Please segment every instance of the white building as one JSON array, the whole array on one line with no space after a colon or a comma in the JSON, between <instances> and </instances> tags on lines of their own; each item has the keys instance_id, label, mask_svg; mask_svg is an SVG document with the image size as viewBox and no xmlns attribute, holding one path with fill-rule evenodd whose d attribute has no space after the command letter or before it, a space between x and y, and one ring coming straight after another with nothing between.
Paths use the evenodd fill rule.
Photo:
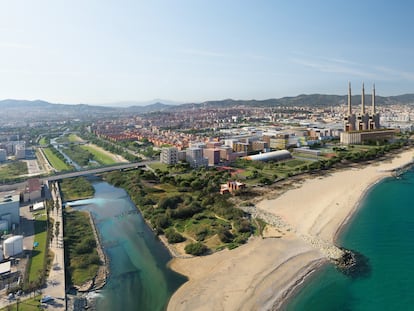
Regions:
<instances>
[{"instance_id":1,"label":"white building","mask_svg":"<svg viewBox=\"0 0 414 311\"><path fill-rule=\"evenodd\" d=\"M4 257L7 258L17 255L23 252L23 236L21 235L16 235L18 236L13 236L7 239L3 242L3 247Z\"/></svg>"},{"instance_id":2,"label":"white building","mask_svg":"<svg viewBox=\"0 0 414 311\"><path fill-rule=\"evenodd\" d=\"M162 148L160 156L160 162L166 164L170 165L178 163L178 149L174 147L170 147L172 148Z\"/></svg>"},{"instance_id":3,"label":"white building","mask_svg":"<svg viewBox=\"0 0 414 311\"><path fill-rule=\"evenodd\" d=\"M16 192L11 192L13 193L3 193L0 197L0 220L7 220L8 222L8 229L10 230L12 226L12 224L19 224L20 222L20 212L19 208L20 202L20 194Z\"/></svg>"}]
</instances>

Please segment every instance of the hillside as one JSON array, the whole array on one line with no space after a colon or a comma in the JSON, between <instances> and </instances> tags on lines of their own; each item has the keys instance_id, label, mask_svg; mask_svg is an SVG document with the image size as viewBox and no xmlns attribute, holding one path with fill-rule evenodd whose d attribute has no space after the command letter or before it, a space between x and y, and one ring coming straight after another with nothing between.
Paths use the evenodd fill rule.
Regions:
<instances>
[{"instance_id":1,"label":"hillside","mask_svg":"<svg viewBox=\"0 0 414 311\"><path fill-rule=\"evenodd\" d=\"M126 116L136 114L142 114L156 111L179 110L183 110L197 108L216 108L247 107L299 107L303 106L312 107L328 107L340 105L345 105L347 102L347 95L302 94L294 97L285 97L277 99L255 100L240 100L228 99L176 105L165 104L161 102L158 102L144 106L116 107L88 105L84 104L71 105L50 103L42 100L33 100L35 101L7 99L0 101L0 120L5 124L12 122L31 122L65 120L72 120L76 119L88 121L109 117ZM414 94L404 94L402 95L385 97L381 96L376 96L376 104L379 106L384 105L399 104L410 105L414 104ZM359 105L361 100L360 95L355 95L351 97L354 105ZM366 94L366 105L370 105L371 101L371 94Z\"/></svg>"}]
</instances>

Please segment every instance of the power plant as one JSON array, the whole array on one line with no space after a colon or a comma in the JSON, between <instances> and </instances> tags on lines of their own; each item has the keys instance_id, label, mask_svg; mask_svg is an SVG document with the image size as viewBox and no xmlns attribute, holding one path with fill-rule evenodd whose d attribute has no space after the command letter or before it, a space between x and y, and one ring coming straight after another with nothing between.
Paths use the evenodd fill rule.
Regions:
<instances>
[{"instance_id":1,"label":"power plant","mask_svg":"<svg viewBox=\"0 0 414 311\"><path fill-rule=\"evenodd\" d=\"M344 119L344 132L358 131L377 130L380 128L380 118L379 113L376 113L375 102L375 84L373 85L372 94L372 103L371 114L367 114L365 107L365 97L364 82L362 85L361 104L361 108L360 113L356 114L352 112L352 100L351 85L349 82L348 87L348 107L347 114Z\"/></svg>"}]
</instances>

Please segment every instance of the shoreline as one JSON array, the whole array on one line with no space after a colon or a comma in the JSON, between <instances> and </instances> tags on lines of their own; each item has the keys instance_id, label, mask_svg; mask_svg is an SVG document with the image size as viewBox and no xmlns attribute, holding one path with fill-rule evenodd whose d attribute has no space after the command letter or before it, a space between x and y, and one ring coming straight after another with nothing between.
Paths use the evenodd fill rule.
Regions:
<instances>
[{"instance_id":1,"label":"shoreline","mask_svg":"<svg viewBox=\"0 0 414 311\"><path fill-rule=\"evenodd\" d=\"M318 252L316 248L299 237L308 235L336 245L339 236L352 221L369 191L378 183L398 172L412 166L414 148L406 148L390 157L357 167L352 167L337 171L329 172L327 176L306 180L297 188L288 191L273 199L264 199L258 203L257 207L280 218L294 229L292 233L275 240L274 245L268 245L280 256L302 248L296 244L283 247L279 246L284 240L299 241ZM277 310L287 304L295 295L309 278L322 267L327 260L319 250L319 256L308 257L302 256L298 262L294 263L294 256L288 258L285 267L275 266L274 262L268 263L264 260L256 260L254 270L266 271L272 268L274 274L281 274L282 279L277 280L286 286L272 287L273 292L269 293L269 289L254 283L255 273L247 270L244 278L238 277L234 279L230 278L233 282L246 281L240 292L235 292L233 287L227 284L226 277L220 276L220 267L213 264L215 260L207 257L225 257L218 263L225 264L232 261L233 265L227 272L231 274L249 264L249 258L238 255L237 249L232 251L232 255L213 254L200 260L195 264L193 259L173 259L170 266L173 270L187 276L189 280L171 297L167 310ZM249 243L245 247L251 249L252 253L264 254L261 243ZM205 299L197 295L197 286L202 286L204 293L211 299ZM236 305L226 305L225 300L234 300ZM286 274L291 272L295 273L290 281ZM220 295L214 294L218 285L221 289ZM225 301L217 304L212 297ZM205 274L196 270L209 270ZM254 293L245 298L246 294L250 292ZM266 275L268 279L272 275Z\"/></svg>"}]
</instances>

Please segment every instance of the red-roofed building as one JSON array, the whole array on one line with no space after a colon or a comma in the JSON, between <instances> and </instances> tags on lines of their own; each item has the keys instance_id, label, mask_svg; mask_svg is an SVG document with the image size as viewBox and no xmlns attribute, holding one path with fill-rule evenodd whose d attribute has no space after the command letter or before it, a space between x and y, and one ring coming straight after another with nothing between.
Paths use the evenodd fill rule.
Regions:
<instances>
[{"instance_id":1,"label":"red-roofed building","mask_svg":"<svg viewBox=\"0 0 414 311\"><path fill-rule=\"evenodd\" d=\"M40 180L36 178L31 179L27 180L25 190L24 188L23 195L23 201L26 202L33 202L37 201L41 199L41 194L42 186Z\"/></svg>"}]
</instances>

